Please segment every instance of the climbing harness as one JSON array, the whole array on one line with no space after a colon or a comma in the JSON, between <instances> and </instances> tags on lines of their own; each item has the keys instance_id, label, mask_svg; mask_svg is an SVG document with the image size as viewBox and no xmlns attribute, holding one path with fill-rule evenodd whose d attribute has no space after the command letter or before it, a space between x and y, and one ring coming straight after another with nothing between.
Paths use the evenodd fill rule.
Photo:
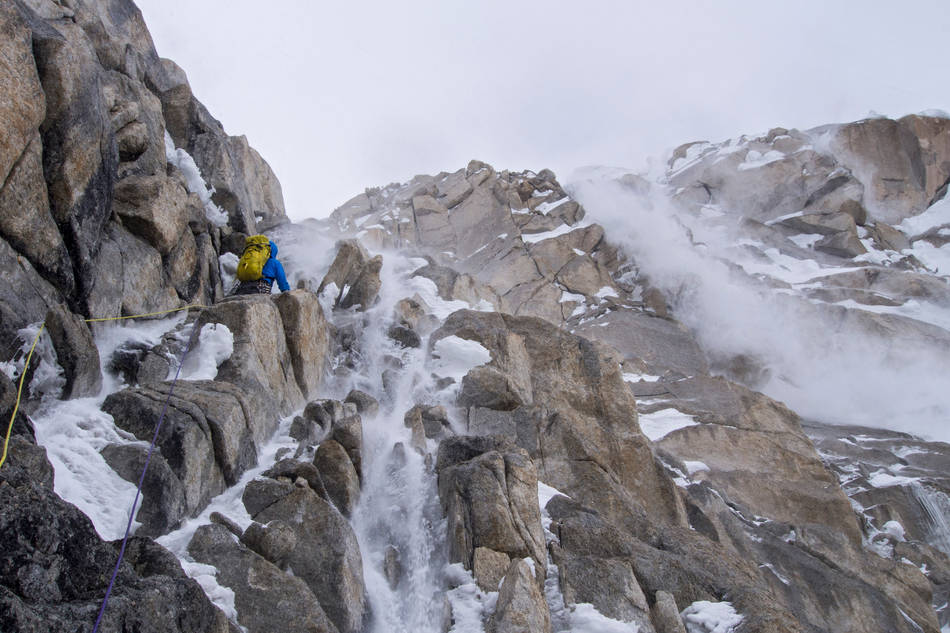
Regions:
<instances>
[{"instance_id":1,"label":"climbing harness","mask_svg":"<svg viewBox=\"0 0 950 633\"><path fill-rule=\"evenodd\" d=\"M182 366L194 341L197 328L193 328L178 364L178 368L172 381L156 426L139 480L117 561L95 623L92 633L97 633L125 553L135 512L140 498L145 476L175 387L180 376ZM2 467L7 457L9 441L21 400L23 386L33 352L45 327L45 321L40 326L32 344L20 377L16 402L10 420L4 441L2 458L0 458L0 467ZM129 316L85 319L86 323L114 321L159 316L190 309L208 307L203 305L190 305L170 310Z\"/></svg>"}]
</instances>

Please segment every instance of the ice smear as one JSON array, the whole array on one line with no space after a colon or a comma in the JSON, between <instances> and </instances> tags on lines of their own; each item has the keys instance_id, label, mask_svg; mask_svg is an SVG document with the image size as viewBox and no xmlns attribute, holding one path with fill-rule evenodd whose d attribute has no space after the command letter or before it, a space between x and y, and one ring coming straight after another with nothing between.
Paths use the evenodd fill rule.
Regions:
<instances>
[{"instance_id":1,"label":"ice smear","mask_svg":"<svg viewBox=\"0 0 950 633\"><path fill-rule=\"evenodd\" d=\"M868 479L869 485L878 488L883 488L895 486L909 485L919 481L918 478L900 476L896 476L883 470L879 470L872 474Z\"/></svg>"},{"instance_id":2,"label":"ice smear","mask_svg":"<svg viewBox=\"0 0 950 633\"><path fill-rule=\"evenodd\" d=\"M576 224L572 226L564 224L552 230L540 233L528 234L521 233L522 240L527 243L534 243L568 234L583 227L587 226L587 224Z\"/></svg>"},{"instance_id":3,"label":"ice smear","mask_svg":"<svg viewBox=\"0 0 950 633\"><path fill-rule=\"evenodd\" d=\"M111 416L100 410L102 400L98 398L83 398L65 401L56 401L44 406L31 417L34 423L37 442L46 449L48 458L54 469L54 489L59 496L76 506L90 518L100 536L106 541L123 537L137 486L118 476L108 465L100 454L100 450L112 443L129 443L132 438L119 434Z\"/></svg>"},{"instance_id":4,"label":"ice smear","mask_svg":"<svg viewBox=\"0 0 950 633\"><path fill-rule=\"evenodd\" d=\"M653 375L626 372L622 375L624 382L655 382L659 381L661 377Z\"/></svg>"},{"instance_id":5,"label":"ice smear","mask_svg":"<svg viewBox=\"0 0 950 633\"><path fill-rule=\"evenodd\" d=\"M136 489L135 485L119 477L107 464L99 452L106 446L115 443L125 444L137 442L136 438L116 428L113 418L101 410L102 403L109 394L124 386L120 378L105 371L101 393L94 397L63 401L46 399L31 417L36 431L37 442L46 449L48 457L54 469L54 489L59 496L75 505L89 517L100 536L108 541L124 535ZM182 322L183 313L167 319L93 325L95 339L102 363L106 365L117 348L128 343L153 345L159 342L163 334Z\"/></svg>"},{"instance_id":6,"label":"ice smear","mask_svg":"<svg viewBox=\"0 0 950 633\"><path fill-rule=\"evenodd\" d=\"M917 215L906 218L899 224L894 227L911 237L917 236L925 232L930 229L943 225L950 224L950 197L945 197L936 202L923 212Z\"/></svg>"},{"instance_id":7,"label":"ice smear","mask_svg":"<svg viewBox=\"0 0 950 633\"><path fill-rule=\"evenodd\" d=\"M498 592L483 592L476 584L470 572L464 569L461 563L456 563L445 566L444 574L451 587L456 586L446 593L452 608L452 613L454 624L448 633L484 633L483 622L489 614L493 613L497 602Z\"/></svg>"},{"instance_id":8,"label":"ice smear","mask_svg":"<svg viewBox=\"0 0 950 633\"><path fill-rule=\"evenodd\" d=\"M674 408L668 408L652 413L639 415L639 422L642 432L652 441L658 441L673 431L698 424L694 417L681 412Z\"/></svg>"},{"instance_id":9,"label":"ice smear","mask_svg":"<svg viewBox=\"0 0 950 633\"><path fill-rule=\"evenodd\" d=\"M450 377L460 381L472 368L491 362L491 355L489 350L477 342L465 339L452 335L439 340L434 344L431 365L432 371L442 377Z\"/></svg>"},{"instance_id":10,"label":"ice smear","mask_svg":"<svg viewBox=\"0 0 950 633\"><path fill-rule=\"evenodd\" d=\"M194 160L184 149L176 148L170 135L166 130L164 139L165 143L166 160L177 167L185 178L188 191L197 195L204 206L206 218L213 224L217 226L225 226L228 221L228 214L212 201L213 189L209 189Z\"/></svg>"},{"instance_id":11,"label":"ice smear","mask_svg":"<svg viewBox=\"0 0 950 633\"><path fill-rule=\"evenodd\" d=\"M737 613L730 602L722 602L696 601L680 613L688 633L732 633L742 621L742 616Z\"/></svg>"},{"instance_id":12,"label":"ice smear","mask_svg":"<svg viewBox=\"0 0 950 633\"><path fill-rule=\"evenodd\" d=\"M463 309L472 309L480 311L491 311L495 310L488 302L483 300L474 305L462 300L446 300L439 296L436 284L430 279L421 276L411 277L408 283L411 290L418 294L429 309L430 313L442 320L446 318L455 311Z\"/></svg>"},{"instance_id":13,"label":"ice smear","mask_svg":"<svg viewBox=\"0 0 950 633\"><path fill-rule=\"evenodd\" d=\"M232 355L234 347L234 335L225 325L216 323L208 323L202 327L198 337L197 345L189 353L182 365L180 379L185 380L214 380L217 375L218 367Z\"/></svg>"},{"instance_id":14,"label":"ice smear","mask_svg":"<svg viewBox=\"0 0 950 633\"><path fill-rule=\"evenodd\" d=\"M183 569L188 576L198 582L209 599L233 622L237 622L237 613L235 605L235 594L230 588L220 585L217 581L217 569L211 566L182 559L181 564Z\"/></svg>"},{"instance_id":15,"label":"ice smear","mask_svg":"<svg viewBox=\"0 0 950 633\"><path fill-rule=\"evenodd\" d=\"M247 484L273 465L277 454L282 449L295 449L298 443L289 436L289 429L294 416L289 416L282 420L276 433L258 452L258 465L244 473L238 482L213 499L207 507L196 517L186 520L178 529L156 539L156 541L174 553L180 560L185 573L198 582L215 605L222 609L232 621L236 621L233 591L218 584L214 567L197 563L188 553L187 548L196 530L201 526L210 523L210 514L218 512L232 520L244 530L253 522L242 501L242 494Z\"/></svg>"},{"instance_id":16,"label":"ice smear","mask_svg":"<svg viewBox=\"0 0 950 633\"><path fill-rule=\"evenodd\" d=\"M691 476L699 472L705 471L709 471L710 467L702 461L684 461L683 463L687 470L689 475Z\"/></svg>"},{"instance_id":17,"label":"ice smear","mask_svg":"<svg viewBox=\"0 0 950 633\"><path fill-rule=\"evenodd\" d=\"M236 275L237 267L240 259L235 253L225 253L219 256L219 266L222 282L222 286L225 292L229 292L235 285L237 280Z\"/></svg>"},{"instance_id":18,"label":"ice smear","mask_svg":"<svg viewBox=\"0 0 950 633\"><path fill-rule=\"evenodd\" d=\"M615 620L603 615L591 604L581 603L570 606L571 633L638 633L640 629L637 624Z\"/></svg>"}]
</instances>

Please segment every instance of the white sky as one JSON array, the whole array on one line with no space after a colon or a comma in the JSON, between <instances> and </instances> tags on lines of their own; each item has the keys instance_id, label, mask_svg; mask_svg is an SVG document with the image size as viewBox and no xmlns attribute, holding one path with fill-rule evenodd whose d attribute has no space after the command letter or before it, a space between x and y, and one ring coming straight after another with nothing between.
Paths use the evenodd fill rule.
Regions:
<instances>
[{"instance_id":1,"label":"white sky","mask_svg":"<svg viewBox=\"0 0 950 633\"><path fill-rule=\"evenodd\" d=\"M597 163L639 169L685 141L722 139L779 126L802 128L863 118L872 111L894 117L929 109L950 110L946 41L950 30L950 3L945 0L862 1L796 0L783 3L758 1L595 1L402 0L387 2L319 2L304 0L138 0L160 55L174 60L187 72L193 91L230 134L244 134L278 174L290 218L321 217L367 187L405 180L416 174L458 170L473 157L512 170L552 168L563 181L574 168Z\"/></svg>"}]
</instances>

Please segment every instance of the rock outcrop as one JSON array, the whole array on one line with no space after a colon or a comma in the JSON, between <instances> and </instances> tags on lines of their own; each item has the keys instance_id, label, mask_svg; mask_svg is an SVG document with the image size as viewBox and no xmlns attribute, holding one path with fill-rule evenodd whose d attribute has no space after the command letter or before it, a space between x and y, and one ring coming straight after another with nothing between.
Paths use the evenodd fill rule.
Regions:
<instances>
[{"instance_id":1,"label":"rock outcrop","mask_svg":"<svg viewBox=\"0 0 950 633\"><path fill-rule=\"evenodd\" d=\"M0 376L0 419L12 420L8 457L0 472L0 630L65 631L90 629L122 544L101 541L91 520L55 492L84 504L95 486L139 482L158 419L164 417L142 488L143 497L102 630L355 633L387 626L544 633L569 630L584 618L650 633L691 632L709 604L738 620L708 624L746 633L938 632L950 625L950 491L948 446L900 433L823 424L756 390L796 384L795 364L776 367L760 347L716 339L701 327L702 274L656 268L656 252L590 221L580 193L559 183L552 171L499 172L484 163L363 192L322 220L289 226L276 176L243 137L230 136L194 96L182 68L158 57L138 10L127 0L20 0L0 6L0 238L0 335L13 342L23 327L45 321L51 343L37 348L43 362L24 370L25 350L12 343L3 368L8 377L26 372L25 392ZM950 291L940 258L950 228L939 213L950 179L950 118L910 115L681 146L658 183L614 170L605 179L628 202L671 216L686 250L764 299L847 345L872 341L889 363L926 353L940 376L950 344L945 317ZM295 270L299 289L276 296L224 297L225 266L244 237L273 230L290 262L319 238L329 255L320 270ZM170 311L193 304L202 310L109 342L86 319ZM206 362L199 379L170 380L187 349ZM61 393L30 389L36 376L63 386ZM924 386L916 415L936 411Z\"/></svg>"}]
</instances>

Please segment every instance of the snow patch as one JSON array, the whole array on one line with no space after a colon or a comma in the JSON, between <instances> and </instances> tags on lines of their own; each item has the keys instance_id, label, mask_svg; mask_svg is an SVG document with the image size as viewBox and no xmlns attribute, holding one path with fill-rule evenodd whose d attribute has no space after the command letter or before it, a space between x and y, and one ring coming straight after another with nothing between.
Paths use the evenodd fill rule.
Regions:
<instances>
[{"instance_id":1,"label":"snow patch","mask_svg":"<svg viewBox=\"0 0 950 633\"><path fill-rule=\"evenodd\" d=\"M202 327L198 337L198 344L187 356L181 368L180 380L215 380L219 366L232 355L234 347L234 335L225 325L216 323L208 323Z\"/></svg>"},{"instance_id":2,"label":"snow patch","mask_svg":"<svg viewBox=\"0 0 950 633\"><path fill-rule=\"evenodd\" d=\"M688 633L732 633L742 621L743 617L738 614L730 602L722 602L696 601L680 613Z\"/></svg>"},{"instance_id":3,"label":"snow patch","mask_svg":"<svg viewBox=\"0 0 950 633\"><path fill-rule=\"evenodd\" d=\"M685 414L674 408L668 408L652 413L639 415L639 422L642 432L652 441L657 441L676 430L699 424L693 416Z\"/></svg>"},{"instance_id":4,"label":"snow patch","mask_svg":"<svg viewBox=\"0 0 950 633\"><path fill-rule=\"evenodd\" d=\"M194 160L184 149L175 148L174 141L166 130L164 139L166 158L167 162L176 166L185 178L187 191L197 195L203 204L206 217L211 223L217 226L225 226L228 222L228 214L212 201L213 188L209 189Z\"/></svg>"},{"instance_id":5,"label":"snow patch","mask_svg":"<svg viewBox=\"0 0 950 633\"><path fill-rule=\"evenodd\" d=\"M458 381L472 369L490 362L491 356L489 350L477 342L465 339L452 335L436 342L433 348L431 370L440 376L454 378Z\"/></svg>"},{"instance_id":6,"label":"snow patch","mask_svg":"<svg viewBox=\"0 0 950 633\"><path fill-rule=\"evenodd\" d=\"M570 621L572 633L639 633L639 626L634 623L624 622L612 619L602 614L591 604L581 603L570 606Z\"/></svg>"}]
</instances>

